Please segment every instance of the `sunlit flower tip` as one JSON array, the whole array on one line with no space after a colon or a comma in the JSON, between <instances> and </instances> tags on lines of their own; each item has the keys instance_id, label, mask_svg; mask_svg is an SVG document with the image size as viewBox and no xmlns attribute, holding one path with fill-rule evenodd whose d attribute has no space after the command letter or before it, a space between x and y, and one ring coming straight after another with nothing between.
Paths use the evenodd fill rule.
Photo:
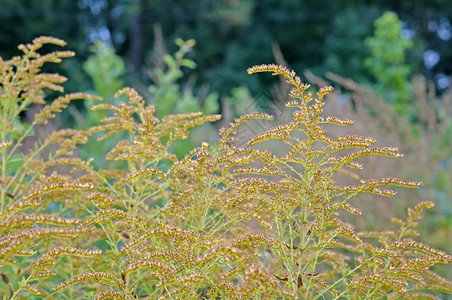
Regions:
<instances>
[{"instance_id":1,"label":"sunlit flower tip","mask_svg":"<svg viewBox=\"0 0 452 300\"><path fill-rule=\"evenodd\" d=\"M97 294L95 298L92 299L95 300L112 299L123 300L130 300L134 299L133 297L126 294L122 292L114 291L104 291L98 294Z\"/></svg>"},{"instance_id":2,"label":"sunlit flower tip","mask_svg":"<svg viewBox=\"0 0 452 300\"><path fill-rule=\"evenodd\" d=\"M303 99L305 103L310 102L312 99L312 94L313 93L309 92L308 93L303 95Z\"/></svg>"},{"instance_id":3,"label":"sunlit flower tip","mask_svg":"<svg viewBox=\"0 0 452 300\"><path fill-rule=\"evenodd\" d=\"M362 170L363 169L363 165L359 163L352 161L350 163L349 161L346 165L346 166L354 169L358 169Z\"/></svg>"},{"instance_id":4,"label":"sunlit flower tip","mask_svg":"<svg viewBox=\"0 0 452 300\"><path fill-rule=\"evenodd\" d=\"M436 205L433 202L429 201L424 201L416 205L414 209L418 212L422 212L423 208L432 208Z\"/></svg>"},{"instance_id":5,"label":"sunlit flower tip","mask_svg":"<svg viewBox=\"0 0 452 300\"><path fill-rule=\"evenodd\" d=\"M96 223L106 218L126 218L130 216L127 212L117 209L113 208L109 208L109 209L102 210L92 215L86 219L78 226L83 227L84 227L94 223Z\"/></svg>"},{"instance_id":6,"label":"sunlit flower tip","mask_svg":"<svg viewBox=\"0 0 452 300\"><path fill-rule=\"evenodd\" d=\"M268 71L268 66L263 64L264 65L256 65L252 67L247 69L247 73L250 74L252 74L258 72L263 72Z\"/></svg>"},{"instance_id":7,"label":"sunlit flower tip","mask_svg":"<svg viewBox=\"0 0 452 300\"><path fill-rule=\"evenodd\" d=\"M65 218L59 217L52 215L43 215L45 214L37 215L31 215L25 214L23 215L17 215L12 218L9 222L16 224L39 223L58 225L63 225L61 226L70 225L76 225L80 223L80 219L72 218ZM0 226L2 223L4 222L0 222Z\"/></svg>"},{"instance_id":8,"label":"sunlit flower tip","mask_svg":"<svg viewBox=\"0 0 452 300\"><path fill-rule=\"evenodd\" d=\"M88 272L78 276L66 281L59 284L52 289L53 291L57 291L77 283L91 279L95 279L98 283L102 284L106 284L111 286L115 286L121 288L122 288L124 284L123 281L117 278L113 275L108 273L102 272Z\"/></svg>"},{"instance_id":9,"label":"sunlit flower tip","mask_svg":"<svg viewBox=\"0 0 452 300\"><path fill-rule=\"evenodd\" d=\"M432 248L429 246L419 242L409 241L403 242L395 241L391 246L392 249L396 250L400 250L415 249L424 252L439 256L447 256L447 254L443 251Z\"/></svg>"},{"instance_id":10,"label":"sunlit flower tip","mask_svg":"<svg viewBox=\"0 0 452 300\"><path fill-rule=\"evenodd\" d=\"M37 279L43 279L55 276L56 274L57 276L56 272L52 271L46 271L42 272L35 272L29 277L34 280Z\"/></svg>"},{"instance_id":11,"label":"sunlit flower tip","mask_svg":"<svg viewBox=\"0 0 452 300\"><path fill-rule=\"evenodd\" d=\"M332 117L330 116L326 118L326 122L328 123L335 124L343 126L346 126L354 124L354 122L353 120L345 119L340 119L336 117Z\"/></svg>"},{"instance_id":12,"label":"sunlit flower tip","mask_svg":"<svg viewBox=\"0 0 452 300\"><path fill-rule=\"evenodd\" d=\"M391 196L395 196L397 194L396 192L392 190L382 189L371 187L366 189L367 192L379 195L393 197Z\"/></svg>"},{"instance_id":13,"label":"sunlit flower tip","mask_svg":"<svg viewBox=\"0 0 452 300\"><path fill-rule=\"evenodd\" d=\"M346 211L352 214L357 215L361 215L362 213L362 211L360 209L353 207L346 203L344 203L344 204L340 206Z\"/></svg>"},{"instance_id":14,"label":"sunlit flower tip","mask_svg":"<svg viewBox=\"0 0 452 300\"><path fill-rule=\"evenodd\" d=\"M370 146L370 144L365 142L355 141L350 141L342 143L337 143L331 147L332 152L333 151L336 151L345 149L356 148L365 148Z\"/></svg>"},{"instance_id":15,"label":"sunlit flower tip","mask_svg":"<svg viewBox=\"0 0 452 300\"><path fill-rule=\"evenodd\" d=\"M329 86L325 87L324 87L318 90L320 91L317 92L317 96L318 96L320 100L322 100L324 96L325 95L333 91L334 90L333 87Z\"/></svg>"},{"instance_id":16,"label":"sunlit flower tip","mask_svg":"<svg viewBox=\"0 0 452 300\"><path fill-rule=\"evenodd\" d=\"M126 182L128 182L143 175L149 174L150 175L156 175L158 179L162 179L166 178L166 174L161 171L162 170L155 169L150 167L133 173L123 178L121 178L121 181Z\"/></svg>"},{"instance_id":17,"label":"sunlit flower tip","mask_svg":"<svg viewBox=\"0 0 452 300\"><path fill-rule=\"evenodd\" d=\"M177 279L177 280L180 284L184 284L184 285L188 283L191 284L195 284L199 282L203 279L204 279L206 275L204 273L200 272L195 272L191 274Z\"/></svg>"},{"instance_id":18,"label":"sunlit flower tip","mask_svg":"<svg viewBox=\"0 0 452 300\"><path fill-rule=\"evenodd\" d=\"M11 141L8 141L0 143L0 150L6 148L10 147L12 144L12 142Z\"/></svg>"},{"instance_id":19,"label":"sunlit flower tip","mask_svg":"<svg viewBox=\"0 0 452 300\"><path fill-rule=\"evenodd\" d=\"M287 107L298 107L299 105L298 101L294 100L292 101L286 102L285 105Z\"/></svg>"},{"instance_id":20,"label":"sunlit flower tip","mask_svg":"<svg viewBox=\"0 0 452 300\"><path fill-rule=\"evenodd\" d=\"M408 294L411 299L425 299L436 300L440 300L442 299L438 297L430 294L418 292L414 292L416 293L410 293Z\"/></svg>"},{"instance_id":21,"label":"sunlit flower tip","mask_svg":"<svg viewBox=\"0 0 452 300\"><path fill-rule=\"evenodd\" d=\"M82 190L91 189L93 188L93 184L85 183L81 183L77 182L73 183L65 182L61 182L57 183L53 183L48 185L46 185L40 187L36 190L25 196L24 196L22 200L28 200L46 193L55 191L74 190Z\"/></svg>"},{"instance_id":22,"label":"sunlit flower tip","mask_svg":"<svg viewBox=\"0 0 452 300\"><path fill-rule=\"evenodd\" d=\"M235 119L235 123L238 124L240 124L246 121L257 119L269 120L273 120L274 118L275 117L266 113L249 113L251 114L246 114L237 119Z\"/></svg>"},{"instance_id":23,"label":"sunlit flower tip","mask_svg":"<svg viewBox=\"0 0 452 300\"><path fill-rule=\"evenodd\" d=\"M282 74L286 79L295 76L295 72L294 71L290 71L285 67L280 65L278 66L274 64L270 64L268 65L262 64L264 65L260 65L254 66L252 67L247 70L248 74L252 74L258 72L273 72L273 75L277 75Z\"/></svg>"},{"instance_id":24,"label":"sunlit flower tip","mask_svg":"<svg viewBox=\"0 0 452 300\"><path fill-rule=\"evenodd\" d=\"M54 37L45 36L41 36L34 39L33 38L32 45L33 49L35 50L39 49L42 45L47 44L52 44L57 45L63 47L67 44L66 43L65 41ZM38 46L40 47L38 48L34 48Z\"/></svg>"},{"instance_id":25,"label":"sunlit flower tip","mask_svg":"<svg viewBox=\"0 0 452 300\"><path fill-rule=\"evenodd\" d=\"M30 283L26 283L21 286L25 289L25 290L34 295L43 296L44 296L44 291L41 290L36 287L29 284Z\"/></svg>"}]
</instances>

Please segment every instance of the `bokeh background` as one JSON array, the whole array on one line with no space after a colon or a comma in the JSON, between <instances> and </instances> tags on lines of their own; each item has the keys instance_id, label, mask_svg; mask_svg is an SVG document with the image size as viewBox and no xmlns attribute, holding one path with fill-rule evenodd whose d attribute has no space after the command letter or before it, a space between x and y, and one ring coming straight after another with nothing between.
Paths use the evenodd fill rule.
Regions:
<instances>
[{"instance_id":1,"label":"bokeh background","mask_svg":"<svg viewBox=\"0 0 452 300\"><path fill-rule=\"evenodd\" d=\"M0 56L6 59L20 54L17 44L30 42L35 36L46 35L61 38L68 42L67 49L75 51L77 56L67 60L56 69L49 65L44 71L61 73L70 79L65 85L66 92L84 91L100 95L111 102L115 91L124 86L133 86L151 103L157 105L158 114L197 111L224 114L223 122L198 129L189 142L190 146L214 139L218 128L243 112L262 111L274 113L281 123L285 117L281 109L287 98L287 86L271 76L247 76L246 69L256 64L275 63L287 65L314 86L333 85L336 91L328 97L327 114L357 120L356 125L342 132L331 130L332 135L357 134L376 138L381 146L397 146L406 157L398 160L380 159L366 161L368 167L359 175L363 178L396 177L424 181L424 186L419 190L401 190L395 198L387 199L369 196L355 199L353 204L362 209L364 217L350 220L361 230L385 229L391 226L390 217L402 217L407 208L427 199L437 204L419 225L423 242L452 254L452 0L390 0L386 1L326 0L85 0L0 0ZM50 127L38 129L36 135L43 135L56 126L86 127L95 124L102 112L89 112L90 103L81 103L72 106ZM93 141L83 147L80 154L97 157L98 166L109 163L101 160L104 150ZM437 269L448 279L452 279L451 266ZM175 151L182 156L188 144L178 144ZM24 123L33 112L31 108L23 117Z\"/></svg>"}]
</instances>

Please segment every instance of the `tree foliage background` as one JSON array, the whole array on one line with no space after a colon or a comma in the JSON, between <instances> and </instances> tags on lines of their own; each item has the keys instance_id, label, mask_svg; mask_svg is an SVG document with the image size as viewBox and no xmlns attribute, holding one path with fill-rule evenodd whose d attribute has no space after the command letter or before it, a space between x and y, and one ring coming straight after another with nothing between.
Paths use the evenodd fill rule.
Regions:
<instances>
[{"instance_id":1,"label":"tree foliage background","mask_svg":"<svg viewBox=\"0 0 452 300\"><path fill-rule=\"evenodd\" d=\"M64 39L79 56L65 67L77 88L90 86L90 82L80 67L90 54L89 45L100 39L112 45L118 55L124 58L134 79L146 79L143 73L153 52L156 23L161 25L165 45L174 51L174 38L195 39L197 43L195 57L198 64L197 74L200 82L209 84L211 88L227 96L232 89L246 82L254 90L259 90L262 86L250 82L246 75L246 66L273 61L272 45L278 44L288 63L296 70L310 69L320 75L330 71L365 82L373 79L362 62L371 53L363 41L374 33L373 21L387 10L396 12L401 20L403 36L412 41L414 45L407 54L407 61L413 73L424 73L428 78L438 81L440 90L445 88L452 70L451 31L452 4L449 0L423 1L394 0L388 1L366 1L286 0L282 1L268 0L208 0L192 1L174 0L168 1L154 0L0 0L1 10L0 41L0 56L7 57L18 53L15 45L26 42L39 35L49 35Z\"/></svg>"}]
</instances>

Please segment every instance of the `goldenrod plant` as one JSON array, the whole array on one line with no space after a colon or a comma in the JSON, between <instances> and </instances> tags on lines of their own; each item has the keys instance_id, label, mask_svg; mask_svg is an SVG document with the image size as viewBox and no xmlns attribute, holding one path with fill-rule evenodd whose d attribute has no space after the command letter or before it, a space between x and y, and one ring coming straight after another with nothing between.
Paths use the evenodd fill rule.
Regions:
<instances>
[{"instance_id":1,"label":"goldenrod plant","mask_svg":"<svg viewBox=\"0 0 452 300\"><path fill-rule=\"evenodd\" d=\"M452 175L447 164L450 159L450 143L452 131L452 123L449 117L452 113L452 94L450 89L439 95L435 94L433 82L429 82L421 75L414 76L411 81L415 92L412 96L413 107L408 112L418 121L412 122L402 116L389 104L382 100L380 94L367 86L361 85L350 79L343 78L334 73L327 73L326 77L339 87L328 99L331 104L326 111L333 109L338 116L345 116L355 119L358 126L349 127L351 134L361 135L366 132L387 145L396 143L404 154L404 158L390 164L380 164L376 161L369 160L366 164L372 171L372 176L383 176L383 174L398 173L405 177L412 176L418 179L422 179L423 185L421 190L403 189L398 190L397 200L385 199L377 203L368 197L355 198L354 202L360 209L365 210L368 217L364 219L356 218L357 222L352 222L361 229L378 230L386 229L388 225L377 220L390 220L390 216L402 216L408 205L409 207L415 198L418 202L432 200L435 204L434 209L428 211L425 215L422 222L423 226L418 229L425 242L448 253L452 253L452 244L443 242L449 239L452 233L452 213L451 209L452 187L448 184L452 179ZM452 268L448 265L439 265L434 268L447 278L452 278ZM326 81L310 76L309 81L324 85Z\"/></svg>"},{"instance_id":2,"label":"goldenrod plant","mask_svg":"<svg viewBox=\"0 0 452 300\"><path fill-rule=\"evenodd\" d=\"M47 258L51 260L57 255L64 254L88 257L101 254L99 250L87 250L76 247L81 244L74 240L77 235L91 229L75 229L85 209L77 203L85 193L94 187L90 179L82 176L77 178L70 175L64 175L57 171L58 167L70 165L76 170L87 168L90 164L71 155L77 144L85 142L90 132L70 129L61 129L50 134L42 141L37 142L32 149L22 149L21 145L32 136L36 126L46 123L75 99L97 99L84 93L68 94L51 101L46 101L44 89L63 92L61 84L67 79L57 74L41 73L41 67L48 62L59 63L64 58L74 56L72 51L57 51L42 55L38 52L46 43L64 47L64 42L58 39L47 37L41 37L34 40L32 44L19 45L24 54L7 61L0 59L0 105L1 109L0 126L0 154L1 158L0 199L0 262L2 281L0 289L3 299L21 299L29 297L33 294L47 296L51 290L41 279L65 272L76 265L72 263L58 269L38 268ZM31 124L21 123L21 114L34 105L41 105L39 112L35 114Z\"/></svg>"},{"instance_id":3,"label":"goldenrod plant","mask_svg":"<svg viewBox=\"0 0 452 300\"><path fill-rule=\"evenodd\" d=\"M250 68L247 73L268 72L283 76L292 87L286 110L292 110L292 119L286 124L273 127L248 139L246 147L237 145L239 126L272 121L273 117L265 113L244 114L219 132L220 137L216 143L204 143L180 159L170 151L173 141L187 139L190 130L204 123L217 121L222 116L185 113L156 117L156 107L147 104L136 91L129 88L122 89L114 96L129 99L118 104L100 103L92 108L108 112L97 126L83 130L63 129L53 133L33 149L21 149L23 140L32 134L32 127L66 106L68 101L77 98L97 98L83 94L73 94L61 97L43 107L33 123L19 130L13 124L20 123L19 114L33 103L44 104L44 87L61 91L62 76L38 73L44 61L55 62L74 53L61 51L41 56L37 51L44 43L65 44L54 38L37 38L31 45L20 46L25 55L1 63L1 167L0 264L2 279L0 290L4 299L321 299L438 299L436 292L452 293L451 282L430 270L434 264L451 264L452 256L416 240L416 229L423 210L432 207L432 202L423 202L409 209L407 219L393 219L400 229L381 232L360 232L340 219L344 213L365 214L350 205L348 200L362 192L392 197L396 194L387 186L419 187L422 183L390 177L379 179L361 179L354 185L340 185L341 176L354 176L353 169L363 169L359 158L371 156L402 157L394 147L374 147L375 139L358 136L328 136L327 126L351 126L354 121L323 116L324 97L333 89L325 86L314 95L295 73L281 66L263 65ZM72 151L94 133L102 133L99 143L120 132L128 136L106 151L105 158L123 164L117 169L94 168L89 160L82 160ZM277 143L285 153L274 153L267 149L269 143ZM50 143L59 146L47 150Z\"/></svg>"}]
</instances>

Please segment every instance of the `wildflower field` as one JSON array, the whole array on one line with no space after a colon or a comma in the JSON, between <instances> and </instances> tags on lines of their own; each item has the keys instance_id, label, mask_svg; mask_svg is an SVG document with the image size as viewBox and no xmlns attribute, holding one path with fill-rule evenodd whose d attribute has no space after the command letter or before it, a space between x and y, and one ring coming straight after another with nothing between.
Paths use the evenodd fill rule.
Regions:
<instances>
[{"instance_id":1,"label":"wildflower field","mask_svg":"<svg viewBox=\"0 0 452 300\"><path fill-rule=\"evenodd\" d=\"M423 183L412 178L401 179L392 162L405 159L397 147L382 145L375 138L349 133L348 128L367 129L352 120L336 116L334 107L325 110L329 100L336 97L331 86L325 85L316 90L284 66L272 64L248 68L248 74L267 73L280 77L289 87L281 118L275 118L268 112L249 112L215 130L223 115L183 111L162 113L157 105L151 105L134 88L121 88L111 100L84 93L64 94L62 85L67 79L59 74L41 72L46 63L58 63L75 54L70 51L43 52L48 47L63 47L66 43L56 38L39 37L30 44L19 46L23 56L0 60L1 129L0 134L0 270L1 274L0 295L5 299L443 299L452 293L450 274L451 255L428 244L424 238L423 217L434 205L434 200L419 201L415 198ZM410 191L411 198L402 215L394 216L384 229L366 230L366 219L378 217L378 211L371 212L354 206L355 199L398 198L394 189ZM94 103L85 128L66 128L52 119L77 100ZM352 91L352 97L370 99L375 96L352 82L330 73L329 79ZM412 135L399 134L395 136L415 140L423 131L407 129ZM246 126L259 132L238 137ZM185 64L183 50L172 62ZM39 134L45 124L53 126L51 132ZM380 126L379 136L392 134ZM196 133L200 144L196 145L190 133ZM157 98L163 90L154 89L152 95ZM179 40L182 50L191 45ZM322 84L321 80L311 76L313 83ZM364 111L364 99L357 106ZM413 172L425 162L419 161Z\"/></svg>"}]
</instances>

